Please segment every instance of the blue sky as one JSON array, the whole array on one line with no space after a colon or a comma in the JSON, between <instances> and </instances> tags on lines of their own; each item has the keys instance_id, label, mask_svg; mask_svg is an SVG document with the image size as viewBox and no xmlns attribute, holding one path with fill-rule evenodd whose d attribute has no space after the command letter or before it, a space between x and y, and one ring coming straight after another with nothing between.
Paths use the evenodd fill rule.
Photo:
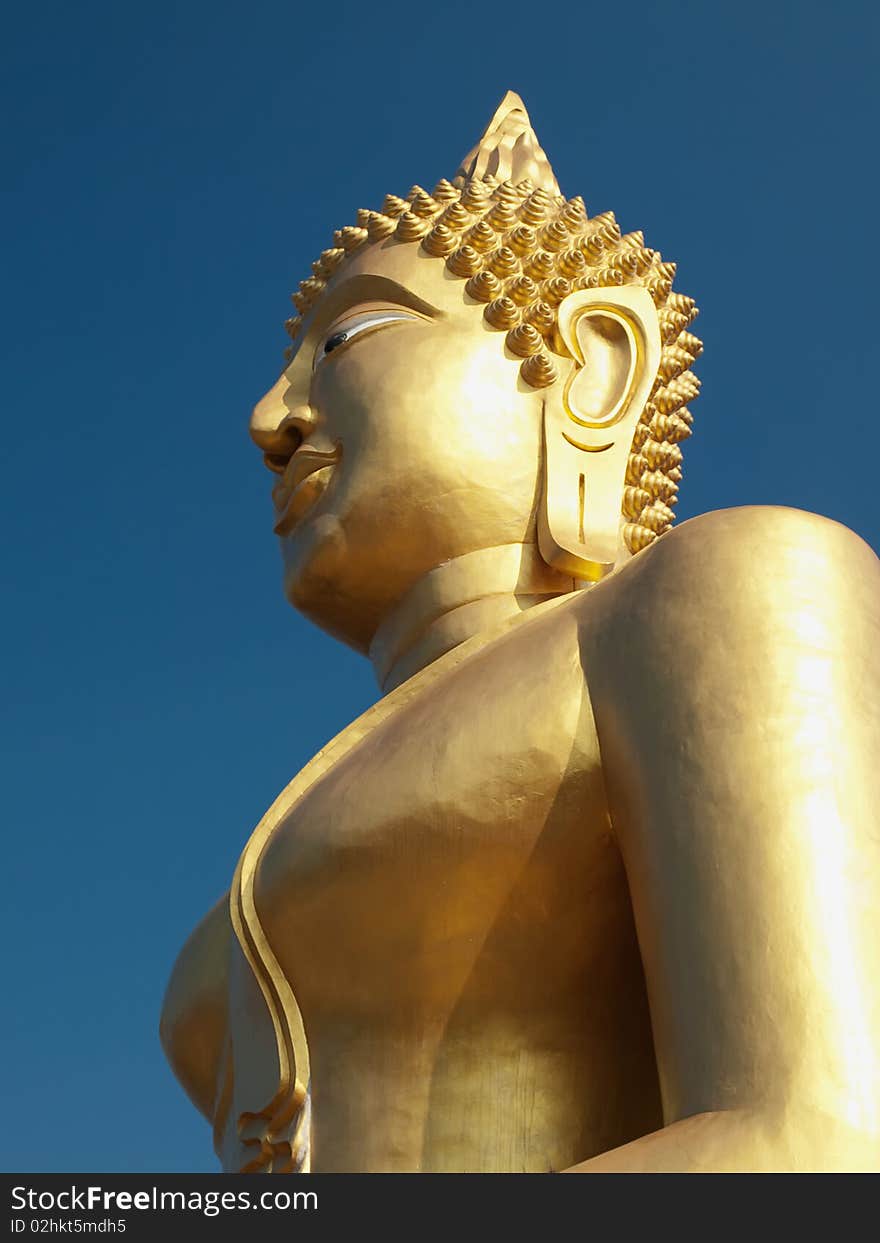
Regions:
<instances>
[{"instance_id":1,"label":"blue sky","mask_svg":"<svg viewBox=\"0 0 880 1243\"><path fill-rule=\"evenodd\" d=\"M301 5L270 0L63 4L53 1L6 12L2 74L5 292L0 304L6 439L0 495L6 600L2 615L2 789L6 876L2 934L6 1015L0 1034L6 1123L0 1136L2 1170L191 1171L215 1169L208 1131L165 1068L155 1029L173 956L192 926L228 885L241 847L266 806L314 752L376 697L369 666L297 617L283 602L266 475L246 436L247 413L280 369L289 294L334 230L385 195L452 174L509 87L521 92L565 192L584 194L591 215L607 208L679 264L678 287L698 298L705 350L679 515L753 502L789 504L835 517L880 549L875 450L877 343L877 6L866 3L690 3L481 7L450 0L439 6Z\"/></svg>"}]
</instances>

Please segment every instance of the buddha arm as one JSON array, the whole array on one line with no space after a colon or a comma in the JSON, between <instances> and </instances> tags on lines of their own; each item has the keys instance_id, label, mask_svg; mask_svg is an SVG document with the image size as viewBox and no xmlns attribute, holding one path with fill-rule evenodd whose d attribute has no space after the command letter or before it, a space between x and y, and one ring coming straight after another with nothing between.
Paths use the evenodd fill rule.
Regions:
<instances>
[{"instance_id":1,"label":"buddha arm","mask_svg":"<svg viewBox=\"0 0 880 1243\"><path fill-rule=\"evenodd\" d=\"M600 620L584 638L584 662L595 710L612 817L627 870L647 983L666 1128L575 1167L576 1171L877 1169L880 1161L880 564L867 546L840 525L792 510L755 508L722 512L691 521L640 556L628 571L594 592Z\"/></svg>"},{"instance_id":2,"label":"buddha arm","mask_svg":"<svg viewBox=\"0 0 880 1243\"><path fill-rule=\"evenodd\" d=\"M176 1076L197 1108L211 1121L215 1121L216 1107L223 1079L227 1046L228 966L233 937L229 914L229 897L227 893L210 911L192 933L178 956L166 991L160 1022L160 1038L167 1058Z\"/></svg>"}]
</instances>

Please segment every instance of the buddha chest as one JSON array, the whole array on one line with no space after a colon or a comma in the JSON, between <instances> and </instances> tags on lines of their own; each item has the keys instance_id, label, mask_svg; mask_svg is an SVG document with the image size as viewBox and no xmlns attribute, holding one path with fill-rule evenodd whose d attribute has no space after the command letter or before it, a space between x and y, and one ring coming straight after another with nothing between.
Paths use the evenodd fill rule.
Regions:
<instances>
[{"instance_id":1,"label":"buddha chest","mask_svg":"<svg viewBox=\"0 0 880 1243\"><path fill-rule=\"evenodd\" d=\"M366 715L332 745L323 770L279 819L260 851L254 874L254 903L264 935L301 1009L312 1065L313 1169L555 1169L629 1137L657 1116L655 1075L642 979L623 870L608 822L597 743L569 609L539 609L488 644L441 662Z\"/></svg>"}]
</instances>

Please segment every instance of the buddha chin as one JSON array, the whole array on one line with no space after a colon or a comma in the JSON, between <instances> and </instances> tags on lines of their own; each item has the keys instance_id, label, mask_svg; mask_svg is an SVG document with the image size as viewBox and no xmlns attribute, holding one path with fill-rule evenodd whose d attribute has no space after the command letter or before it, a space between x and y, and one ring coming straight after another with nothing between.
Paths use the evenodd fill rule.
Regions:
<instances>
[{"instance_id":1,"label":"buddha chin","mask_svg":"<svg viewBox=\"0 0 880 1243\"><path fill-rule=\"evenodd\" d=\"M352 634L345 620L353 611L343 587L344 575L342 568L350 558L344 526L334 514L313 514L303 522L295 534L281 539L284 593L289 603L311 621L337 638L361 651L366 651L364 639Z\"/></svg>"}]
</instances>

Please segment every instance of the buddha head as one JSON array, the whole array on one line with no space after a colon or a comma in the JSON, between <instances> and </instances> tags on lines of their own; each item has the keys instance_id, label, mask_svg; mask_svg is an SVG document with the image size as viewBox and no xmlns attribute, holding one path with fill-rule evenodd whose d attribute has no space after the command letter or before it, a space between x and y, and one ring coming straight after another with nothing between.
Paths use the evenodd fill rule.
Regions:
<instances>
[{"instance_id":1,"label":"buddha head","mask_svg":"<svg viewBox=\"0 0 880 1243\"><path fill-rule=\"evenodd\" d=\"M315 622L363 652L383 619L427 572L465 554L511 544L536 545L543 562L576 584L595 582L641 551L670 528L681 475L681 441L690 435L698 382L690 370L702 347L688 329L697 312L693 300L672 290L675 267L646 246L641 233L622 234L610 211L589 218L582 199L563 197L520 98L508 92L483 136L452 180L386 197L380 211L359 211L355 224L339 230L293 298L298 314L285 325L292 340L284 372L253 412L251 432L276 480L273 496L289 601Z\"/></svg>"}]
</instances>

